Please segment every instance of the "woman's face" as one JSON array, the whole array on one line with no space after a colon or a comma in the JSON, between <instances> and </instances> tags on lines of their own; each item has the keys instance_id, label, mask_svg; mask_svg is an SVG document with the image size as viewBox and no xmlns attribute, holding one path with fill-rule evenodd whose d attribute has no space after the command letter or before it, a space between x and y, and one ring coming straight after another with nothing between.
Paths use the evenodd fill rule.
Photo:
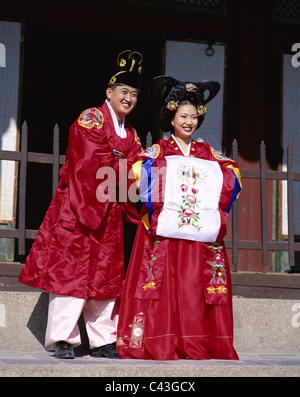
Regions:
<instances>
[{"instance_id":1,"label":"woman's face","mask_svg":"<svg viewBox=\"0 0 300 397\"><path fill-rule=\"evenodd\" d=\"M188 140L197 128L198 120L197 114L197 110L195 106L191 104L186 104L184 105L180 105L177 110L174 117L171 122L174 128L175 137L179 137L184 140Z\"/></svg>"}]
</instances>

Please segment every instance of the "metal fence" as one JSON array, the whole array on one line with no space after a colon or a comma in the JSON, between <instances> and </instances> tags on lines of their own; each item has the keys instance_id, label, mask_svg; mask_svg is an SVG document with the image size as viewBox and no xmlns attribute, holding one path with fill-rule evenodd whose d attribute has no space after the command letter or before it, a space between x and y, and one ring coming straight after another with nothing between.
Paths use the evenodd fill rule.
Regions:
<instances>
[{"instance_id":1,"label":"metal fence","mask_svg":"<svg viewBox=\"0 0 300 397\"><path fill-rule=\"evenodd\" d=\"M238 201L235 202L232 209L232 238L225 241L226 247L232 250L232 271L237 271L238 259L238 254L239 250L262 250L262 265L268 265L268 251L288 251L289 259L289 264L291 268L295 265L295 251L300 251L300 242L295 242L294 235L294 218L293 185L293 181L300 181L300 172L293 172L293 153L292 146L290 143L287 150L287 171L279 171L267 170L266 165L266 149L263 141L260 147L260 166L258 170L246 169L240 169L242 179L260 179L261 219L261 241L238 240ZM13 238L18 240L18 251L19 255L25 255L25 239L35 239L38 230L26 229L26 185L27 163L30 162L44 164L52 164L52 195L55 191L59 180L59 167L65 163L65 156L59 154L59 128L56 123L53 133L53 154L49 154L28 152L27 148L28 138L28 129L27 124L25 121L22 126L21 143L21 151L12 151L0 150L0 160L13 160L19 162L18 205L18 223L16 229L6 228L0 228L0 238ZM267 224L267 180L287 180L288 212L288 240L283 242L275 241L268 241ZM235 139L232 146L233 160L238 161L238 145ZM152 141L148 134L147 139L147 145Z\"/></svg>"}]
</instances>

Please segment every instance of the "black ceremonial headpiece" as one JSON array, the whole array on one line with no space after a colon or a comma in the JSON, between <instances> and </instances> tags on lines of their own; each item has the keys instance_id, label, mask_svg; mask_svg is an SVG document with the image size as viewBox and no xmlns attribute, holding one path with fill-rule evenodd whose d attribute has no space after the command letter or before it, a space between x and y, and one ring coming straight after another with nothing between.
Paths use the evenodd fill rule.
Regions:
<instances>
[{"instance_id":1,"label":"black ceremonial headpiece","mask_svg":"<svg viewBox=\"0 0 300 397\"><path fill-rule=\"evenodd\" d=\"M117 70L115 74L111 78L108 85L123 85L128 86L135 89L139 91L140 89L140 81L139 77L142 71L142 67L141 65L143 58L141 54L137 51L125 50L118 55L117 62Z\"/></svg>"},{"instance_id":2,"label":"black ceremonial headpiece","mask_svg":"<svg viewBox=\"0 0 300 397\"><path fill-rule=\"evenodd\" d=\"M220 89L220 84L215 81L204 81L196 83L186 82L182 82L170 76L156 76L151 82L149 88L149 94L153 101L164 108L164 111L162 116L161 127L163 131L170 131L171 127L171 121L175 114L180 102L187 100L195 105L197 109L198 121L197 129L201 125L204 119L204 116L207 111L206 104L216 96ZM204 95L205 91L209 92L208 96L205 100Z\"/></svg>"}]
</instances>

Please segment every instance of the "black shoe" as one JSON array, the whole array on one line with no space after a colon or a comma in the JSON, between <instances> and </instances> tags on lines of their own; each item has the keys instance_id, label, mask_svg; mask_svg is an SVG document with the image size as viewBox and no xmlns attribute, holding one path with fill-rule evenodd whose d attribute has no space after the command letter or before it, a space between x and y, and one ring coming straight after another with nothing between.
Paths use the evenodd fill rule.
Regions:
<instances>
[{"instance_id":1,"label":"black shoe","mask_svg":"<svg viewBox=\"0 0 300 397\"><path fill-rule=\"evenodd\" d=\"M92 353L92 357L98 358L100 357L111 358L115 358L115 359L119 358L116 348L116 343L112 343L100 347L98 348L93 349Z\"/></svg>"},{"instance_id":2,"label":"black shoe","mask_svg":"<svg viewBox=\"0 0 300 397\"><path fill-rule=\"evenodd\" d=\"M70 344L63 341L61 341L59 342L55 352L55 357L59 359L74 359L75 357L74 351L71 345Z\"/></svg>"}]
</instances>

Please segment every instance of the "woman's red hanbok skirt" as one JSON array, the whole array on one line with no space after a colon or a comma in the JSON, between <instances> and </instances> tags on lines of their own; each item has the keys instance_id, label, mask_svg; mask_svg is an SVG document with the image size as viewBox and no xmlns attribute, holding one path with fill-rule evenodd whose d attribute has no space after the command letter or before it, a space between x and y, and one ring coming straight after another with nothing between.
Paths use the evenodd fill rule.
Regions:
<instances>
[{"instance_id":1,"label":"woman's red hanbok skirt","mask_svg":"<svg viewBox=\"0 0 300 397\"><path fill-rule=\"evenodd\" d=\"M134 358L154 360L197 359L199 360L216 359L238 360L238 356L233 346L233 324L231 284L229 266L227 256L224 258L227 271L228 304L220 304L214 305L205 303L204 292L203 258L202 243L185 240L170 239L167 250L159 299L140 300L134 297L141 270L141 266L145 247L150 244L150 238L141 222L138 229L125 281L120 310L118 330L117 348L120 358L127 359Z\"/></svg>"}]
</instances>

